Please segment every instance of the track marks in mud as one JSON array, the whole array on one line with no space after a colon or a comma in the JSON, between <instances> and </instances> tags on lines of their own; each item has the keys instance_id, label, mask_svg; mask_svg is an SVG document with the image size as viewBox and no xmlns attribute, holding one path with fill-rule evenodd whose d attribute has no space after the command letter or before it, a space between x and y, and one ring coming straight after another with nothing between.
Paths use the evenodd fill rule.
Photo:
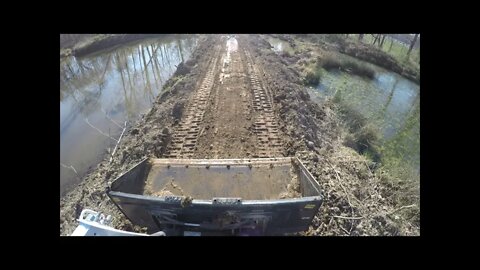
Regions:
<instances>
[{"instance_id":1,"label":"track marks in mud","mask_svg":"<svg viewBox=\"0 0 480 270\"><path fill-rule=\"evenodd\" d=\"M257 154L252 157L271 157L282 156L282 144L279 133L276 117L273 110L272 95L263 84L260 73L255 65L249 52L246 49L244 52L246 56L248 68L248 73L250 78L250 82L253 98L253 108L256 115L253 130L257 137Z\"/></svg>"},{"instance_id":2,"label":"track marks in mud","mask_svg":"<svg viewBox=\"0 0 480 270\"><path fill-rule=\"evenodd\" d=\"M217 48L214 56L209 66L206 74L200 87L193 94L187 106L186 111L174 133L171 143L168 148L168 153L167 157L174 158L188 158L192 157L200 130L200 125L203 120L205 112L208 106L209 97L214 84L216 68L220 52L220 48Z\"/></svg>"},{"instance_id":3,"label":"track marks in mud","mask_svg":"<svg viewBox=\"0 0 480 270\"><path fill-rule=\"evenodd\" d=\"M173 158L213 158L274 157L282 156L283 147L277 120L273 108L273 97L263 81L258 67L254 61L247 47L241 48L235 37L223 38L221 44L217 44L214 48L215 52L204 78L198 89L192 94L184 115L174 133L166 157Z\"/></svg>"}]
</instances>

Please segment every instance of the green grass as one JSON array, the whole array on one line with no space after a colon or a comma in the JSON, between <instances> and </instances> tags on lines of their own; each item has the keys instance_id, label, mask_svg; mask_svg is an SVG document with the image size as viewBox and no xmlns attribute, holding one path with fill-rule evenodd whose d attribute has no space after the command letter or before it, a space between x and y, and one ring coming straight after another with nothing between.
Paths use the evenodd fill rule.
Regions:
<instances>
[{"instance_id":1,"label":"green grass","mask_svg":"<svg viewBox=\"0 0 480 270\"><path fill-rule=\"evenodd\" d=\"M327 70L338 69L360 76L370 78L368 79L373 79L375 74L374 70L370 68L364 64L358 63L352 60L342 59L338 57L327 57L322 60L321 64L323 68Z\"/></svg>"},{"instance_id":2,"label":"green grass","mask_svg":"<svg viewBox=\"0 0 480 270\"><path fill-rule=\"evenodd\" d=\"M319 83L322 76L322 70L318 68L315 69L307 71L304 81L305 85L312 86L317 86Z\"/></svg>"},{"instance_id":3,"label":"green grass","mask_svg":"<svg viewBox=\"0 0 480 270\"><path fill-rule=\"evenodd\" d=\"M357 152L375 163L373 170L382 184L379 194L398 209L404 206L410 206L395 213L390 217L395 220L397 216L402 217L414 226L420 226L420 212L419 208L420 200L420 176L418 171L419 165L414 157L419 154L419 128L418 124L420 111L419 105L412 108L399 130L397 134L385 141L379 129L380 124L367 113L363 112L356 104L354 92L359 91L357 87L347 82L350 76L344 72L334 83L330 88L336 92L330 92L330 99L335 105L335 111L344 124L346 133L343 144L353 149ZM325 73L322 80L328 80L329 73ZM361 84L360 89L366 88Z\"/></svg>"}]
</instances>

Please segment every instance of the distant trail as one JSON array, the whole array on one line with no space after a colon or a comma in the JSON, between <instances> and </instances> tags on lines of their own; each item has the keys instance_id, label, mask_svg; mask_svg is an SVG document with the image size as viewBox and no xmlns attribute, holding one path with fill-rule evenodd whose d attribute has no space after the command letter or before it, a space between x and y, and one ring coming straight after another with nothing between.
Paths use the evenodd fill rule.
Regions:
<instances>
[{"instance_id":1,"label":"distant trail","mask_svg":"<svg viewBox=\"0 0 480 270\"><path fill-rule=\"evenodd\" d=\"M173 158L220 158L281 157L283 148L279 134L277 119L273 110L273 96L265 86L258 68L247 47L242 37L224 37L220 39L221 43L212 48L214 55L210 61L205 77L197 90L192 94L186 107L186 112L174 132L172 141L168 147L166 157Z\"/></svg>"}]
</instances>

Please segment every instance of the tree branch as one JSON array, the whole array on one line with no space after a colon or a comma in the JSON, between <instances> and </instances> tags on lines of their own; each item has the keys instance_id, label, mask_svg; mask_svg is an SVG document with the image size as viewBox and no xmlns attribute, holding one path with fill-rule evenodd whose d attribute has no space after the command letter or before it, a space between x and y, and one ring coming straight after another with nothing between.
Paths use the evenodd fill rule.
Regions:
<instances>
[{"instance_id":1,"label":"tree branch","mask_svg":"<svg viewBox=\"0 0 480 270\"><path fill-rule=\"evenodd\" d=\"M70 169L74 171L76 175L77 174L78 175L77 171L75 169L72 165L68 166L62 163L59 164L62 166L62 167Z\"/></svg>"},{"instance_id":2,"label":"tree branch","mask_svg":"<svg viewBox=\"0 0 480 270\"><path fill-rule=\"evenodd\" d=\"M120 125L115 121L109 117L106 111L102 108L101 109L101 110L105 115L108 120L109 118L109 120L120 128L122 128L122 126Z\"/></svg>"},{"instance_id":3,"label":"tree branch","mask_svg":"<svg viewBox=\"0 0 480 270\"><path fill-rule=\"evenodd\" d=\"M106 134L97 128L92 125L88 120L88 118L86 118L84 119L87 124L91 127L98 131L101 134L115 141L117 141L118 144L118 140Z\"/></svg>"},{"instance_id":4,"label":"tree branch","mask_svg":"<svg viewBox=\"0 0 480 270\"><path fill-rule=\"evenodd\" d=\"M352 217L338 216L331 216L333 217L343 219L354 219L354 220L358 219L362 219L365 217Z\"/></svg>"},{"instance_id":5,"label":"tree branch","mask_svg":"<svg viewBox=\"0 0 480 270\"><path fill-rule=\"evenodd\" d=\"M403 206L387 214L387 215L391 215L401 210L408 208L416 207L417 206L416 204L412 204L412 205Z\"/></svg>"},{"instance_id":6,"label":"tree branch","mask_svg":"<svg viewBox=\"0 0 480 270\"><path fill-rule=\"evenodd\" d=\"M113 151L111 155L110 162L112 162L113 158L114 155L120 142L123 135L126 129L126 127L127 121L125 121L124 127L122 132Z\"/></svg>"}]
</instances>

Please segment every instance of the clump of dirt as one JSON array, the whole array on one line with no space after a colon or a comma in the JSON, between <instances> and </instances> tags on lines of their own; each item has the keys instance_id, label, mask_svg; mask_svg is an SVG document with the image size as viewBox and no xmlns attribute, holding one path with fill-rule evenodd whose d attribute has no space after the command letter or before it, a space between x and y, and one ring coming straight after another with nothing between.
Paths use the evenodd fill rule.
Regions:
<instances>
[{"instance_id":1,"label":"clump of dirt","mask_svg":"<svg viewBox=\"0 0 480 270\"><path fill-rule=\"evenodd\" d=\"M300 182L298 178L298 172L294 167L296 166L292 166L290 169L291 181L287 184L286 191L280 193L279 197L280 199L293 198L298 198L302 197L301 191L300 188Z\"/></svg>"},{"instance_id":2,"label":"clump of dirt","mask_svg":"<svg viewBox=\"0 0 480 270\"><path fill-rule=\"evenodd\" d=\"M162 190L155 192L151 194L145 193L145 195L157 196L158 197L171 196L175 196L175 194L174 194L170 191L165 188L162 189Z\"/></svg>"},{"instance_id":3,"label":"clump of dirt","mask_svg":"<svg viewBox=\"0 0 480 270\"><path fill-rule=\"evenodd\" d=\"M144 195L155 196L165 196L176 195L173 193L176 193L181 192L183 196L183 190L180 188L178 186L175 182L174 178L172 176L165 185L159 190L155 188L154 189L154 185L153 180L147 178L143 193Z\"/></svg>"},{"instance_id":4,"label":"clump of dirt","mask_svg":"<svg viewBox=\"0 0 480 270\"><path fill-rule=\"evenodd\" d=\"M191 68L191 67L187 65L182 62L177 66L177 69L174 74L174 76L182 76L189 73Z\"/></svg>"},{"instance_id":5,"label":"clump of dirt","mask_svg":"<svg viewBox=\"0 0 480 270\"><path fill-rule=\"evenodd\" d=\"M172 177L161 190L155 190L152 185L152 182L147 182L147 183L144 189L144 193L145 195L156 196L160 196L158 197L165 196L176 196L174 195L181 196L185 196L183 189L177 184L176 184L174 179Z\"/></svg>"}]
</instances>

